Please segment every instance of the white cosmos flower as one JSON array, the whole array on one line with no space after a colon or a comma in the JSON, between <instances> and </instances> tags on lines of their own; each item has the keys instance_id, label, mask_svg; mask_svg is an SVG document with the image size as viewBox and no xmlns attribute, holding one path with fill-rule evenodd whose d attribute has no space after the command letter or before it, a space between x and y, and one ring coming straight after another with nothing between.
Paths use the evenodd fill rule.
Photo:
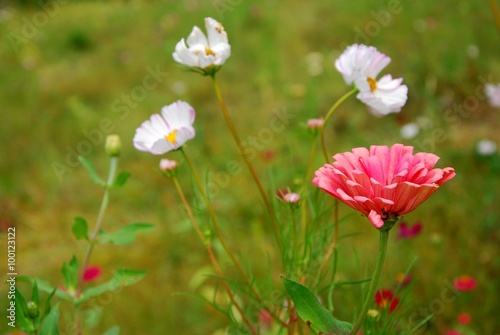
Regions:
<instances>
[{"instance_id":1,"label":"white cosmos flower","mask_svg":"<svg viewBox=\"0 0 500 335\"><path fill-rule=\"evenodd\" d=\"M391 75L385 75L378 81L372 77L361 78L356 80L355 84L359 91L357 98L370 107L368 108L375 116L382 116L391 113L399 112L405 104L407 99L408 87L405 85L401 85L403 78L393 79Z\"/></svg>"},{"instance_id":2,"label":"white cosmos flower","mask_svg":"<svg viewBox=\"0 0 500 335\"><path fill-rule=\"evenodd\" d=\"M490 140L484 139L479 141L476 145L476 151L482 156L490 156L494 154L497 150L497 146L495 142L494 142Z\"/></svg>"},{"instance_id":3,"label":"white cosmos flower","mask_svg":"<svg viewBox=\"0 0 500 335\"><path fill-rule=\"evenodd\" d=\"M485 92L488 98L489 104L494 107L500 107L500 84L486 84L485 87Z\"/></svg>"},{"instance_id":4,"label":"white cosmos flower","mask_svg":"<svg viewBox=\"0 0 500 335\"><path fill-rule=\"evenodd\" d=\"M384 54L378 51L375 47L355 44L348 47L339 57L335 62L335 67L342 75L346 83L350 85L358 79L368 77L376 78L379 73L390 63L391 59Z\"/></svg>"},{"instance_id":5,"label":"white cosmos flower","mask_svg":"<svg viewBox=\"0 0 500 335\"><path fill-rule=\"evenodd\" d=\"M222 25L217 21L211 18L205 18L205 25L208 37L196 26L193 29L187 40L182 39L176 45L173 57L176 62L191 67L199 68L203 70L212 67L219 67L228 59L231 53L231 47L228 43L228 37Z\"/></svg>"},{"instance_id":6,"label":"white cosmos flower","mask_svg":"<svg viewBox=\"0 0 500 335\"><path fill-rule=\"evenodd\" d=\"M154 114L137 129L133 141L135 148L141 151L145 151L157 155L163 154L169 151L178 149L187 141L195 137L195 130L192 125L195 118L195 111L188 103L179 100L167 106L162 107L161 114Z\"/></svg>"}]
</instances>

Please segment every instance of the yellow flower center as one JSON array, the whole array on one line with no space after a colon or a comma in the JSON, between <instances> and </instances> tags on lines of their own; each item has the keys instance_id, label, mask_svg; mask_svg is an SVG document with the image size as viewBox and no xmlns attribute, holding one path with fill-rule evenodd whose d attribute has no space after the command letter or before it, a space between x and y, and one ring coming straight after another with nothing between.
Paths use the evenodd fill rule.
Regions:
<instances>
[{"instance_id":1,"label":"yellow flower center","mask_svg":"<svg viewBox=\"0 0 500 335\"><path fill-rule=\"evenodd\" d=\"M176 140L177 130L175 130L170 133L171 134L165 135L165 139L170 142L170 143L175 144Z\"/></svg>"},{"instance_id":2,"label":"yellow flower center","mask_svg":"<svg viewBox=\"0 0 500 335\"><path fill-rule=\"evenodd\" d=\"M371 92L374 92L377 88L377 82L374 78L368 77L367 80L370 87Z\"/></svg>"},{"instance_id":3,"label":"yellow flower center","mask_svg":"<svg viewBox=\"0 0 500 335\"><path fill-rule=\"evenodd\" d=\"M214 55L215 57L215 53L209 48L211 47L206 46L205 51L206 55Z\"/></svg>"}]
</instances>

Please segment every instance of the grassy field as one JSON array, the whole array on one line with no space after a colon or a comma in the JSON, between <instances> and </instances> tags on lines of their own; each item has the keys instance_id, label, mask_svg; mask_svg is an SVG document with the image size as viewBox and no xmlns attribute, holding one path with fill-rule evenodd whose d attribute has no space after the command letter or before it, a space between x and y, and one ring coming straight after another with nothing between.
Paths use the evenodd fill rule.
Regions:
<instances>
[{"instance_id":1,"label":"grassy field","mask_svg":"<svg viewBox=\"0 0 500 335\"><path fill-rule=\"evenodd\" d=\"M322 116L348 88L332 63L347 45L357 42L373 45L393 59L384 72L403 79L409 90L409 101L399 114L375 118L353 97L337 111L326 132L329 153L348 151L353 147L400 142L442 157L438 167L453 166L458 174L421 207L404 218L409 222L423 222L423 233L411 240L398 240L392 235L382 285L391 286L396 275L419 257L411 273L414 283L406 316L436 314L424 334L443 334L454 327L460 311L472 314L471 334L500 334L499 308L500 246L500 155L480 156L475 149L477 142L485 138L500 144L500 111L489 106L484 96L484 82L500 82L499 35L487 2L445 1L438 2L401 0L381 1L175 1L56 1L43 5L0 0L0 142L0 209L2 270L6 264L6 226L17 226L17 272L43 278L55 285L61 282L60 266L75 253L82 258L86 244L73 238L70 227L74 216L81 215L94 223L102 193L79 164L74 163L74 151L92 161L103 176L109 163L104 151L104 135L117 132L124 141L120 166L133 174L125 189L113 192L105 226L112 228L131 222L149 222L157 225L154 233L142 235L131 247L97 246L91 262L104 268L103 281L119 266L148 270L145 280L110 297L92 334L99 334L117 323L124 334L224 334L227 318L190 293L211 294L218 280L200 275L207 272L208 261L182 210L172 183L157 173L158 157L135 150L131 142L136 128L161 107L181 98L195 107L197 137L186 145L202 175L225 176L215 180L213 202L230 245L253 271L257 281L269 281L268 291L281 290L279 256L273 249L273 237L262 203L227 129L209 80L176 67L171 55L178 40L189 35L193 25L203 26L203 17L211 16L224 24L233 53L218 76L228 107L243 140L255 150L253 161L270 195L279 187L303 186L313 139L305 126L307 119ZM359 279L372 271L377 234L366 220L341 204L341 217L349 215L340 227L343 235L357 234L339 243L338 277L345 280ZM463 273L475 277L479 287L438 308L443 290ZM358 304L360 285L335 291L336 311L341 318L349 319ZM278 114L287 113L285 128L255 145L251 144ZM414 139L402 139L399 129L408 122L417 122L421 130ZM180 178L192 199L187 166L181 166ZM235 159L242 171L228 177L227 162ZM6 310L6 286L0 286L0 308ZM61 314L61 328L72 322L70 312ZM222 258L229 277L237 277L227 259ZM323 161L319 151L313 166L320 167ZM3 316L0 334L9 333ZM182 160L179 152L167 154L168 158ZM143 89L147 80L151 89Z\"/></svg>"}]
</instances>

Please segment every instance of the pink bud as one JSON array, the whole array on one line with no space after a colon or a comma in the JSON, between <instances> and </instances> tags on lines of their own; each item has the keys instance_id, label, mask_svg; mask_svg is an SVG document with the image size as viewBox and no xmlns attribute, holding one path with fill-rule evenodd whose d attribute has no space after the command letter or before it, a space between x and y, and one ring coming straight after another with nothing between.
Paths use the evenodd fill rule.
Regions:
<instances>
[{"instance_id":1,"label":"pink bud","mask_svg":"<svg viewBox=\"0 0 500 335\"><path fill-rule=\"evenodd\" d=\"M178 168L178 164L176 161L172 160L165 159L161 159L160 164L160 169L165 172L173 171L177 169Z\"/></svg>"}]
</instances>

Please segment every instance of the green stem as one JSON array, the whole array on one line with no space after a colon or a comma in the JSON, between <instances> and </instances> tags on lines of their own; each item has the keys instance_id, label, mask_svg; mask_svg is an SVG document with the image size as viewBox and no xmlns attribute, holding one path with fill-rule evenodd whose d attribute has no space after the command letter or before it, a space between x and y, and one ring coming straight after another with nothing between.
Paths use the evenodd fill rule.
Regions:
<instances>
[{"instance_id":1,"label":"green stem","mask_svg":"<svg viewBox=\"0 0 500 335\"><path fill-rule=\"evenodd\" d=\"M361 328L368 311L373 302L376 291L383 268L387 247L389 233L389 229L385 230L380 230L379 249L375 269L370 284L368 292L360 313L352 330L350 334L352 335L356 335Z\"/></svg>"},{"instance_id":2,"label":"green stem","mask_svg":"<svg viewBox=\"0 0 500 335\"><path fill-rule=\"evenodd\" d=\"M498 7L497 0L489 0L489 2L492 12L495 23L498 30L500 33L500 12Z\"/></svg>"},{"instance_id":3,"label":"green stem","mask_svg":"<svg viewBox=\"0 0 500 335\"><path fill-rule=\"evenodd\" d=\"M331 117L337 108L352 95L358 91L358 90L359 89L355 88L343 95L330 109L327 113L324 119L324 123L322 128L320 130L320 135L322 150L327 164L329 161L329 159L326 147L324 136L324 130L328 121Z\"/></svg>"},{"instance_id":4,"label":"green stem","mask_svg":"<svg viewBox=\"0 0 500 335\"><path fill-rule=\"evenodd\" d=\"M282 250L282 242L279 238L279 230L276 217L272 208L271 204L262 184L242 144L242 142L229 114L228 110L221 93L219 85L216 78L215 73L212 77L215 90L221 109L228 125L231 133L237 145L238 149L246 164L257 186L273 225L275 238L279 248Z\"/></svg>"},{"instance_id":5,"label":"green stem","mask_svg":"<svg viewBox=\"0 0 500 335\"><path fill-rule=\"evenodd\" d=\"M90 243L80 269L79 281L75 296L77 300L80 296L83 284L83 276L88 265L95 243L95 241L100 230L103 222L104 215L108 205L110 189L114 182L117 169L118 161L118 156L112 156L110 159L110 166L108 174L108 178L105 186L104 193L95 226L93 231L89 238ZM76 333L81 335L81 326L78 322Z\"/></svg>"}]
</instances>

